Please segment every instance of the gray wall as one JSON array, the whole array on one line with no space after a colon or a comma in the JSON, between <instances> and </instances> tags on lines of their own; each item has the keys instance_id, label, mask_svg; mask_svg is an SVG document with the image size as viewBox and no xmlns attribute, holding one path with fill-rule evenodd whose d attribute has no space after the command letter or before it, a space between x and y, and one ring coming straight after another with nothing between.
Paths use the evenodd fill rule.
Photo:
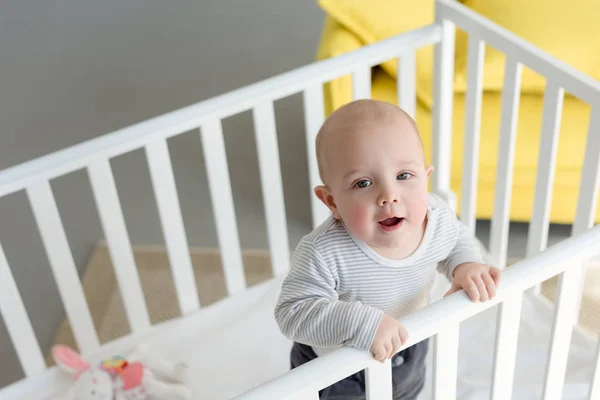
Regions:
<instances>
[{"instance_id":1,"label":"gray wall","mask_svg":"<svg viewBox=\"0 0 600 400\"><path fill-rule=\"evenodd\" d=\"M7 0L0 7L0 170L131 124L196 102L311 62L314 57L324 15L314 2L248 1L235 0L203 1L112 0L92 1ZM64 313L25 195L18 193L0 200L0 242L4 247L40 343L46 350ZM266 247L266 237L254 145L251 115L247 113L223 121L242 245L246 247ZM305 172L305 147L300 96L295 96L275 104L291 245L309 230L309 190ZM190 246L216 246L210 201L206 188L201 147L195 131L169 141ZM138 151L112 161L130 235L134 244L163 244L143 152ZM76 263L81 271L94 244L103 237L86 173L82 171L57 180L52 184ZM5 328L0 321L0 386L21 377Z\"/></svg>"}]
</instances>

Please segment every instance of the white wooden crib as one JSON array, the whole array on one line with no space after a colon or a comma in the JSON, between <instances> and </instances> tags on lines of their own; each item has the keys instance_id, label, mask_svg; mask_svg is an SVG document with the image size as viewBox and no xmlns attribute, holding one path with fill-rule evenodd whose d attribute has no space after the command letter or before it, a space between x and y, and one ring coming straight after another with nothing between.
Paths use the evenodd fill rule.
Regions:
<instances>
[{"instance_id":1,"label":"white wooden crib","mask_svg":"<svg viewBox=\"0 0 600 400\"><path fill-rule=\"evenodd\" d=\"M436 282L430 306L400 320L410 333L410 344L432 337L428 383L421 397L440 399L476 399L489 398L600 399L599 344L576 325L585 262L600 254L600 227L592 227L600 180L600 84L459 4L449 0L436 1L436 23L344 55L313 64L57 152L0 172L0 197L25 190L79 349L90 360L126 351L142 340L149 342L157 352L189 362L193 378L189 384L196 399L317 399L319 390L358 371L366 370L368 399L391 399L390 363L375 363L368 354L346 347L289 372L288 356L291 343L280 335L272 315L280 283L287 270L290 257L273 106L273 101L298 93L303 93L310 186L319 184L313 142L324 115L322 83L352 73L354 98L369 97L372 66L399 57L398 104L414 115L416 107L415 84L415 51L424 46L435 45L434 124L433 161L436 168L431 189L454 204L450 181L452 86L455 25L469 33L468 73L463 197L461 219L474 231L484 42L507 54L505 86L503 90L501 138L496 193L488 260L497 267L506 265L510 201L521 70L523 64L547 78L534 212L529 230L528 257L507 269L496 299L483 304L471 303L462 292L439 300L445 289L443 280ZM50 184L51 179L83 169L88 172L132 334L100 346ZM151 326L109 160L136 149L145 150L182 318ZM198 128L204 154L228 297L208 307L200 307L166 139ZM250 288L246 286L221 125L223 118L249 110L253 113L273 280ZM575 222L570 238L546 249L551 191L563 97L565 90L592 106L592 110ZM0 310L26 378L0 390L0 399L39 399L62 390L69 379L54 367L48 369L3 251L0 245ZM539 295L538 284L556 275L561 275L556 305ZM312 196L313 225L321 223L328 211ZM225 344L230 356L218 353Z\"/></svg>"}]
</instances>

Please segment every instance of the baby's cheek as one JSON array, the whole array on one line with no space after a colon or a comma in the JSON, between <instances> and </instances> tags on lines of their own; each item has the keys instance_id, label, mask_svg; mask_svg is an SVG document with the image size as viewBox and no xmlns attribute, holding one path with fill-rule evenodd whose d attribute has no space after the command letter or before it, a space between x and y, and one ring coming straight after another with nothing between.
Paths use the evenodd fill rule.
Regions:
<instances>
[{"instance_id":1,"label":"baby's cheek","mask_svg":"<svg viewBox=\"0 0 600 400\"><path fill-rule=\"evenodd\" d=\"M361 232L367 228L368 222L368 208L364 205L360 204L356 204L351 207L349 217L352 221L348 221L348 225L351 225L353 229L357 230Z\"/></svg>"},{"instance_id":2,"label":"baby's cheek","mask_svg":"<svg viewBox=\"0 0 600 400\"><path fill-rule=\"evenodd\" d=\"M425 218L427 211L428 203L427 194L418 193L414 196L410 198L411 200L407 205L409 214L418 219Z\"/></svg>"}]
</instances>

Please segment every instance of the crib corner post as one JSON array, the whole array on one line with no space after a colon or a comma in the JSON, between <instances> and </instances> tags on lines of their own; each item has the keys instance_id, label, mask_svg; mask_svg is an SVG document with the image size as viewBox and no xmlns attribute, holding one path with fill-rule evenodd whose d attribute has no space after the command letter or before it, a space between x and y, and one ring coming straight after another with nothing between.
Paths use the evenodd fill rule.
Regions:
<instances>
[{"instance_id":1,"label":"crib corner post","mask_svg":"<svg viewBox=\"0 0 600 400\"><path fill-rule=\"evenodd\" d=\"M433 128L432 135L432 164L435 169L432 179L432 191L441 196L455 209L454 195L451 191L450 185L451 175L452 132L453 122L453 95L455 40L455 24L444 16L443 2L436 1L435 12L435 23L441 27L441 41L435 44L434 57L434 81L432 115L433 119L432 124Z\"/></svg>"}]
</instances>

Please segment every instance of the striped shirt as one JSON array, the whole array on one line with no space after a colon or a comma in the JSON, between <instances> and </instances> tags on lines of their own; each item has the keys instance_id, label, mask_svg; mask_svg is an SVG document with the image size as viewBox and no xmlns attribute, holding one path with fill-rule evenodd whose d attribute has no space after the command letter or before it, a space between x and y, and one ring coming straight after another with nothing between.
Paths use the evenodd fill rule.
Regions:
<instances>
[{"instance_id":1,"label":"striped shirt","mask_svg":"<svg viewBox=\"0 0 600 400\"><path fill-rule=\"evenodd\" d=\"M397 319L427 305L430 290L435 278L436 270L443 274L451 281L454 268L465 262L484 262L475 242L444 201L434 195L430 195L427 213L428 221L422 241L413 254L401 260L393 260L382 257L347 231L342 223L331 217L309 234L303 237L293 254L291 268L283 283L275 311L275 317L282 332L287 338L313 347L318 356L340 346L350 346L365 350L369 350L381 317L385 313Z\"/></svg>"}]
</instances>

